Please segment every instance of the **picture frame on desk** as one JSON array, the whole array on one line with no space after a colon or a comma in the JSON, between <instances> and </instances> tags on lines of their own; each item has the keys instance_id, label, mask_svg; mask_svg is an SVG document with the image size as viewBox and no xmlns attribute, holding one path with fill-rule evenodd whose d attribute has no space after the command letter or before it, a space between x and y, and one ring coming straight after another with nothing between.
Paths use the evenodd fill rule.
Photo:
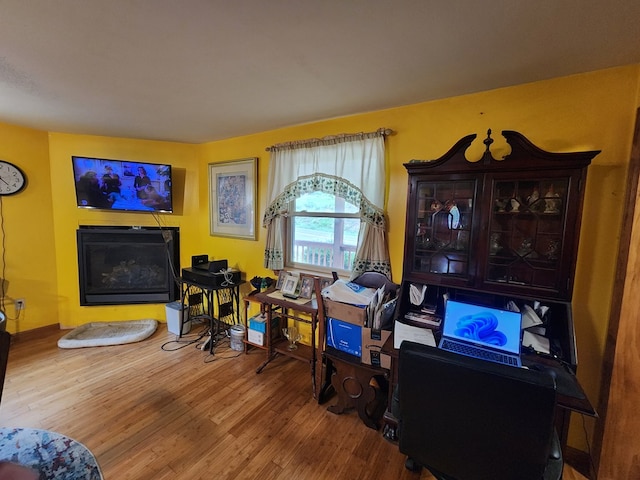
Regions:
<instances>
[{"instance_id":1,"label":"picture frame on desk","mask_svg":"<svg viewBox=\"0 0 640 480\"><path fill-rule=\"evenodd\" d=\"M294 274L288 273L283 282L281 289L281 293L286 297L295 298L299 297L300 291L300 276Z\"/></svg>"},{"instance_id":2,"label":"picture frame on desk","mask_svg":"<svg viewBox=\"0 0 640 480\"><path fill-rule=\"evenodd\" d=\"M313 277L304 275L301 279L300 297L306 299L311 299L314 290L313 285L314 280Z\"/></svg>"},{"instance_id":3,"label":"picture frame on desk","mask_svg":"<svg viewBox=\"0 0 640 480\"><path fill-rule=\"evenodd\" d=\"M281 270L279 273L278 279L275 288L280 291L284 283L285 278L287 277L289 273L285 270Z\"/></svg>"},{"instance_id":4,"label":"picture frame on desk","mask_svg":"<svg viewBox=\"0 0 640 480\"><path fill-rule=\"evenodd\" d=\"M325 289L327 287L334 283L334 282L333 278L323 277L321 277L320 280L320 287L321 291Z\"/></svg>"},{"instance_id":5,"label":"picture frame on desk","mask_svg":"<svg viewBox=\"0 0 640 480\"><path fill-rule=\"evenodd\" d=\"M225 162L209 164L210 235L252 240L256 240L257 157L253 157Z\"/></svg>"}]
</instances>

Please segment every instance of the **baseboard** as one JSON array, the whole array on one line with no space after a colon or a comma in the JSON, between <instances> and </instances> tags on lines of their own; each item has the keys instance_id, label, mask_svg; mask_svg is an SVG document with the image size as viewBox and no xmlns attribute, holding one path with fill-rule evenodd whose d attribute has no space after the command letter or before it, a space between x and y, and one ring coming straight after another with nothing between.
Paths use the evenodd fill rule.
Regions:
<instances>
[{"instance_id":1,"label":"baseboard","mask_svg":"<svg viewBox=\"0 0 640 480\"><path fill-rule=\"evenodd\" d=\"M29 330L12 334L12 342L30 341L48 337L55 331L57 332L61 330L60 325L58 324L51 325L45 326Z\"/></svg>"}]
</instances>

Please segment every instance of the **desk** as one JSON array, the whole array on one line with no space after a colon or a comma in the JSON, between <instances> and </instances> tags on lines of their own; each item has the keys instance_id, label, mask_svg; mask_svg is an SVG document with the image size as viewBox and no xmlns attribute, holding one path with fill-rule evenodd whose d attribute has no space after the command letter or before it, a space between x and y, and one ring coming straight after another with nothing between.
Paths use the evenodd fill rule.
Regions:
<instances>
[{"instance_id":1,"label":"desk","mask_svg":"<svg viewBox=\"0 0 640 480\"><path fill-rule=\"evenodd\" d=\"M556 427L563 450L566 446L568 434L570 415L572 411L591 416L598 416L575 376L557 361L537 355L522 354L522 364L534 369L554 369L557 373L556 378L557 390L556 396L557 400L556 419ZM384 421L383 434L386 439L393 441L397 441L397 420L390 409L393 409L394 397L394 391L398 381L398 366L399 350L394 348L394 338L391 334L380 351L391 356L391 375L388 401L389 407L384 415ZM435 331L436 343L439 339L439 332Z\"/></svg>"},{"instance_id":2,"label":"desk","mask_svg":"<svg viewBox=\"0 0 640 480\"><path fill-rule=\"evenodd\" d=\"M320 403L324 400L323 395L324 389L323 382L322 355L325 339L323 301L317 302L316 299L321 297L319 277L314 277L315 297L307 301L297 301L288 299L282 296L279 291L272 287L263 292L252 293L251 300L261 303L261 310L267 314L265 339L266 361L257 368L256 373L259 373L279 354L310 363L311 376L313 397ZM278 316L286 322L290 319L295 321L299 321L310 325L311 330L310 341L311 345L298 344L298 348L294 350L289 350L287 341L279 333L273 336L272 327L272 320L276 310ZM286 325L279 324L277 328L281 328Z\"/></svg>"},{"instance_id":3,"label":"desk","mask_svg":"<svg viewBox=\"0 0 640 480\"><path fill-rule=\"evenodd\" d=\"M188 304L189 319L203 318L208 320L210 324L211 341L209 343L209 351L213 354L213 348L217 341L217 337L220 332L220 323L227 325L231 325L240 323L240 316L239 295L240 285L246 283L243 279L232 284L226 284L215 286L201 282L180 277L181 291L181 311L183 311ZM189 304L189 297L193 297L195 293L194 290L201 293L202 297L201 301L203 305L201 313L194 315L191 309L192 305ZM179 336L182 336L183 315L179 315L180 321Z\"/></svg>"}]
</instances>

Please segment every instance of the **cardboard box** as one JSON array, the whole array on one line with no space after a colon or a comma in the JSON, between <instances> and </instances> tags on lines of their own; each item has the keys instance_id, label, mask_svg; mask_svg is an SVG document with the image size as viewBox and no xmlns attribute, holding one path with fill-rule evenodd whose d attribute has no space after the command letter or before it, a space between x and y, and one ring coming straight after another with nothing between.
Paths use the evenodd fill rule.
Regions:
<instances>
[{"instance_id":1,"label":"cardboard box","mask_svg":"<svg viewBox=\"0 0 640 480\"><path fill-rule=\"evenodd\" d=\"M264 342L265 334L261 332L249 328L248 331L248 341L253 344L261 346L264 346Z\"/></svg>"},{"instance_id":2,"label":"cardboard box","mask_svg":"<svg viewBox=\"0 0 640 480\"><path fill-rule=\"evenodd\" d=\"M364 326L366 319L366 309L364 306L360 306L338 302L326 298L324 301L326 317L337 319L358 326Z\"/></svg>"},{"instance_id":3,"label":"cardboard box","mask_svg":"<svg viewBox=\"0 0 640 480\"><path fill-rule=\"evenodd\" d=\"M331 317L327 317L327 345L360 358L362 354L362 327Z\"/></svg>"},{"instance_id":4,"label":"cardboard box","mask_svg":"<svg viewBox=\"0 0 640 480\"><path fill-rule=\"evenodd\" d=\"M391 356L380 352L381 348L393 332L389 330L384 330L374 331L370 328L362 327L362 352L361 363L389 369L391 368Z\"/></svg>"},{"instance_id":5,"label":"cardboard box","mask_svg":"<svg viewBox=\"0 0 640 480\"><path fill-rule=\"evenodd\" d=\"M328 299L324 299L325 311L326 316L337 319L360 326L364 326L367 322L367 316L366 307L362 306L338 302ZM393 327L393 316L398 299L394 299L386 303L381 322L382 329L388 329Z\"/></svg>"}]
</instances>

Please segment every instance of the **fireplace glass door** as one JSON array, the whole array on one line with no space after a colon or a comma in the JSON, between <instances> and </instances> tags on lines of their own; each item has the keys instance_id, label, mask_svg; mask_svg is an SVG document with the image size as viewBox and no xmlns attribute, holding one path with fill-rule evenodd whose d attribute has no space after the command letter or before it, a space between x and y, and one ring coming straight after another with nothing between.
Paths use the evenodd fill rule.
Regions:
<instances>
[{"instance_id":1,"label":"fireplace glass door","mask_svg":"<svg viewBox=\"0 0 640 480\"><path fill-rule=\"evenodd\" d=\"M78 231L78 241L80 296L80 305L103 305L149 303L166 303L175 300L179 296L175 273L179 267L177 263L177 229L122 229L82 228Z\"/></svg>"}]
</instances>

